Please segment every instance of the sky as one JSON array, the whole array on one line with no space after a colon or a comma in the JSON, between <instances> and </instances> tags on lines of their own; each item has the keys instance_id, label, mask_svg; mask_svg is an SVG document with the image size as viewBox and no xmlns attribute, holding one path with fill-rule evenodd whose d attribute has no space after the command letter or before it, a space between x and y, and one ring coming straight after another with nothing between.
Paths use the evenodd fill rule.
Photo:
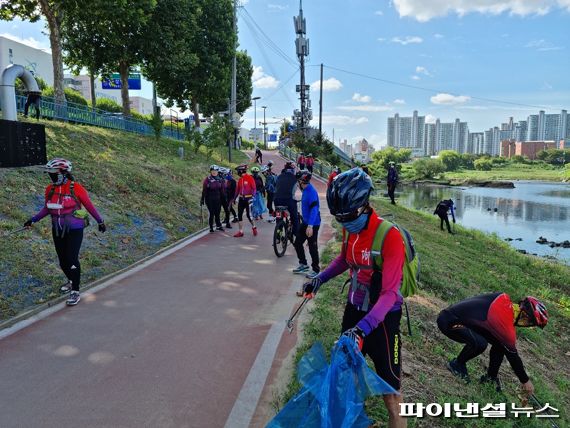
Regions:
<instances>
[{"instance_id":1,"label":"sky","mask_svg":"<svg viewBox=\"0 0 570 428\"><path fill-rule=\"evenodd\" d=\"M570 109L570 25L570 0L391 0L304 0L303 7L310 47L306 70L306 82L310 84L314 126L318 126L320 63L324 64L323 130L329 138L346 139L353 143L364 137L377 148L386 144L387 118L394 115L410 116L415 109L429 121L451 122L457 118L468 122L470 132L480 132L506 121L512 115L517 122L543 109L548 113L557 113L562 109ZM290 116L299 103L295 88L299 81L298 63L295 52L293 18L299 12L299 0L241 0L238 16L240 48L248 51L254 64L253 97L258 95L256 121L264 120L262 106L266 106L266 119L270 130L278 127L281 119ZM50 47L42 23L0 22L0 35L9 34L39 47ZM254 127L254 107L244 114L244 128ZM150 85L144 85L141 96L150 97Z\"/></svg>"}]
</instances>

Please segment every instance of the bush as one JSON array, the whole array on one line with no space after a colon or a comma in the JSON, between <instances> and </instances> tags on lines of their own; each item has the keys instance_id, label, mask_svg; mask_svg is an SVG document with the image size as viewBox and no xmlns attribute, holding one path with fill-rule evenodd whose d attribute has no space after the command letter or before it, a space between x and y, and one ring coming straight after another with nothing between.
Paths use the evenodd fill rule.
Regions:
<instances>
[{"instance_id":1,"label":"bush","mask_svg":"<svg viewBox=\"0 0 570 428\"><path fill-rule=\"evenodd\" d=\"M492 160L488 159L481 158L474 161L474 166L476 170L490 171L492 169L493 165Z\"/></svg>"},{"instance_id":2,"label":"bush","mask_svg":"<svg viewBox=\"0 0 570 428\"><path fill-rule=\"evenodd\" d=\"M507 163L509 161L505 158L501 157L495 157L491 159L492 164L495 165L503 165Z\"/></svg>"},{"instance_id":3,"label":"bush","mask_svg":"<svg viewBox=\"0 0 570 428\"><path fill-rule=\"evenodd\" d=\"M113 100L108 98L98 98L96 101L96 108L109 112L118 113L122 113L123 110L122 105L119 104Z\"/></svg>"},{"instance_id":4,"label":"bush","mask_svg":"<svg viewBox=\"0 0 570 428\"><path fill-rule=\"evenodd\" d=\"M442 150L438 155L441 161L445 168L445 171L455 171L460 167L461 163L461 158L458 152L451 150Z\"/></svg>"},{"instance_id":5,"label":"bush","mask_svg":"<svg viewBox=\"0 0 570 428\"><path fill-rule=\"evenodd\" d=\"M516 163L525 164L529 163L529 159L524 156L520 155L516 155L511 158L511 162Z\"/></svg>"},{"instance_id":6,"label":"bush","mask_svg":"<svg viewBox=\"0 0 570 428\"><path fill-rule=\"evenodd\" d=\"M87 100L82 96L80 92L70 88L65 88L64 91L67 102L73 103L85 106L89 105L88 104ZM54 97L54 88L48 85L42 92L42 97Z\"/></svg>"},{"instance_id":7,"label":"bush","mask_svg":"<svg viewBox=\"0 0 570 428\"><path fill-rule=\"evenodd\" d=\"M437 159L431 159L425 158L415 161L412 165L414 171L416 179L431 179L441 174L446 170L441 160Z\"/></svg>"}]
</instances>

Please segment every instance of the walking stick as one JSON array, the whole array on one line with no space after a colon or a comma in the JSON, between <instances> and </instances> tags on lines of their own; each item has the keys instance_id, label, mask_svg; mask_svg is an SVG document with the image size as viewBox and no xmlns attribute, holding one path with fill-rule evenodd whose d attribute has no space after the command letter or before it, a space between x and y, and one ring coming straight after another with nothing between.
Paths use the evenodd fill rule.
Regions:
<instances>
[{"instance_id":1,"label":"walking stick","mask_svg":"<svg viewBox=\"0 0 570 428\"><path fill-rule=\"evenodd\" d=\"M304 306L310 299L309 298L305 298L302 302L298 307L290 318L286 321L286 325L290 334L292 333L294 326L294 318L299 314L301 310Z\"/></svg>"},{"instance_id":2,"label":"walking stick","mask_svg":"<svg viewBox=\"0 0 570 428\"><path fill-rule=\"evenodd\" d=\"M6 237L11 236L15 234L17 234L23 231L27 230L27 227L23 227L6 233L3 235Z\"/></svg>"},{"instance_id":3,"label":"walking stick","mask_svg":"<svg viewBox=\"0 0 570 428\"><path fill-rule=\"evenodd\" d=\"M202 228L203 226L203 221L204 223L203 214L203 206L204 205L200 204L200 224Z\"/></svg>"}]
</instances>

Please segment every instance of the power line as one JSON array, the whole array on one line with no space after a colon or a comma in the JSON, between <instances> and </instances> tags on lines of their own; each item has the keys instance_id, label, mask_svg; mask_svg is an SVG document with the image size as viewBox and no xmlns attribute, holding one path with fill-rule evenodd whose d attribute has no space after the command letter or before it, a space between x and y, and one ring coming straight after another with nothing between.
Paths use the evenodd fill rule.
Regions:
<instances>
[{"instance_id":1,"label":"power line","mask_svg":"<svg viewBox=\"0 0 570 428\"><path fill-rule=\"evenodd\" d=\"M448 93L454 96L460 96L458 95L447 91L441 90L431 89L414 85L407 84L390 80L377 77L371 76L356 72L349 71L328 65L323 65L330 69L365 78L393 85L414 89L432 93ZM492 102L517 106L537 108L542 109L546 109L550 107L545 106L526 104L494 99L474 96L468 96L472 99L488 102Z\"/></svg>"}]
</instances>

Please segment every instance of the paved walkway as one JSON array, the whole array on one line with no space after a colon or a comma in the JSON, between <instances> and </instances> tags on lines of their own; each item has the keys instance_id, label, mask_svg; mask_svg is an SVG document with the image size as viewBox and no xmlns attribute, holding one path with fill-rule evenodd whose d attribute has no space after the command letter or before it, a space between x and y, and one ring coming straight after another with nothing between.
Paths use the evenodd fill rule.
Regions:
<instances>
[{"instance_id":1,"label":"paved walkway","mask_svg":"<svg viewBox=\"0 0 570 428\"><path fill-rule=\"evenodd\" d=\"M289 273L297 263L293 248L288 248L285 258L276 259L271 246L274 224L259 223L260 236L253 237L248 227L244 239L231 238L235 228L225 233L208 234L108 287L93 294L85 293L77 307L60 310L0 341L0 427L230 427L263 426L267 420L260 411L252 422L261 389L265 386L268 372L275 373L283 358L274 359L276 350L281 357L294 346L294 337L286 333L284 321L299 300L293 295L305 278ZM322 244L330 238L332 232L328 224L319 238ZM271 158L280 166L283 162L276 156L266 155L265 162ZM315 183L322 193L325 185ZM326 213L326 202L320 212Z\"/></svg>"}]
</instances>

